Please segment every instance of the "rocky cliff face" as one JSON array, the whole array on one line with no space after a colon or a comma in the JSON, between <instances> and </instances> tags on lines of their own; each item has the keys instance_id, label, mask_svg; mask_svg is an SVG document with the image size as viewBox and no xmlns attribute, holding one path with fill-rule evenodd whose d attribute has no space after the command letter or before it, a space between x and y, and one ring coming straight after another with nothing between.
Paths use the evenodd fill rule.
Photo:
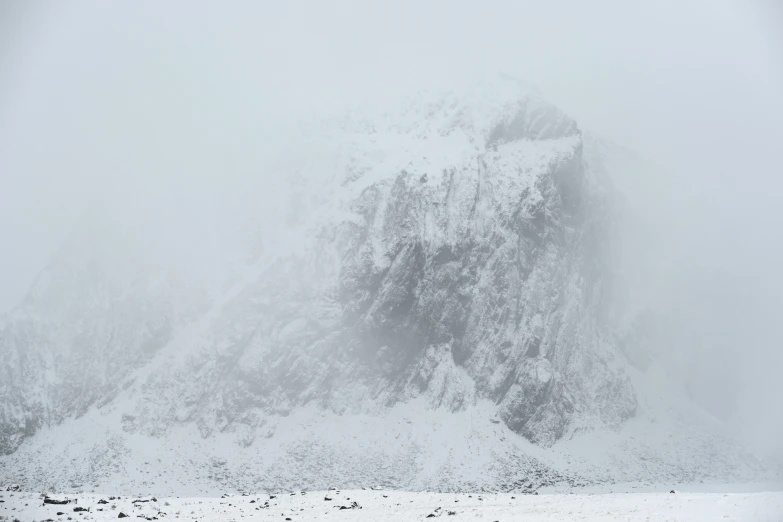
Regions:
<instances>
[{"instance_id":1,"label":"rocky cliff face","mask_svg":"<svg viewBox=\"0 0 783 522\"><path fill-rule=\"evenodd\" d=\"M588 160L582 133L572 119L511 80L462 92L418 96L390 113L350 115L331 122L319 139L327 159L310 163L321 179L319 203L292 230L292 247L269 246L252 277L210 303L133 263L133 256L71 244L48 268L24 304L4 320L0 336L0 453L11 453L42 425L55 424L94 408L118 408L125 432L164 435L176 425L194 423L205 437L220 431L244 432L247 445L275 418L307 405L339 413L377 413L393 405L422 398L433 409L460 411L483 399L494 403L499 421L529 440L546 447L578 427L618 426L636 413L636 400L622 353L615 346L606 321L611 299L607 254L611 237L610 203L602 170Z\"/></svg>"}]
</instances>

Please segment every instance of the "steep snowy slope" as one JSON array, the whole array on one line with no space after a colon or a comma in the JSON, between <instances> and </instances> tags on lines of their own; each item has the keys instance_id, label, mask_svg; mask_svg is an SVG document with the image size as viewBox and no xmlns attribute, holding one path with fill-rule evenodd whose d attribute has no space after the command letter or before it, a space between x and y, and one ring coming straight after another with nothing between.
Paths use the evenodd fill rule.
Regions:
<instances>
[{"instance_id":1,"label":"steep snowy slope","mask_svg":"<svg viewBox=\"0 0 783 522\"><path fill-rule=\"evenodd\" d=\"M296 155L284 155L275 166L281 176L312 183L294 192L297 205L285 232L264 239L263 249L245 275L211 297L175 277L135 261L133 252L115 248L116 241L74 243L52 263L22 307L5 319L0 336L2 396L0 451L13 454L0 461L0 474L54 487L129 480L122 488L147 483L123 472L149 450L144 469L162 467L167 450L185 452L174 466L197 474L227 451L231 471L207 475L206 483L222 478L234 485L326 487L329 481L358 485L374 476L395 487L440 489L518 487L534 472L538 484L585 480L582 470L609 481L613 464L576 466L543 449L579 433L620 431L637 414L640 385L612 323L612 204L606 169L574 122L532 90L507 77L454 92L422 92L391 105L362 106L308 126ZM449 419L465 420L459 441L448 440ZM74 462L71 468L50 474L52 459ZM316 471L324 462L335 463L332 475L318 476ZM422 437L412 436L405 426L410 418ZM66 422L22 443L43 426L54 426ZM340 427L338 440L331 439L329 424ZM672 463L676 476L684 466Z\"/></svg>"},{"instance_id":2,"label":"steep snowy slope","mask_svg":"<svg viewBox=\"0 0 783 522\"><path fill-rule=\"evenodd\" d=\"M65 244L37 279L24 302L0 322L0 451L7 453L14 451L26 436L33 435L42 425L57 424L67 418L83 415L91 405L109 403L120 390L121 380L134 368L141 367L174 336L175 326L181 318L195 317L203 305L203 297L178 285L176 281L149 270L141 257L116 236L117 230L98 225L82 231Z\"/></svg>"}]
</instances>

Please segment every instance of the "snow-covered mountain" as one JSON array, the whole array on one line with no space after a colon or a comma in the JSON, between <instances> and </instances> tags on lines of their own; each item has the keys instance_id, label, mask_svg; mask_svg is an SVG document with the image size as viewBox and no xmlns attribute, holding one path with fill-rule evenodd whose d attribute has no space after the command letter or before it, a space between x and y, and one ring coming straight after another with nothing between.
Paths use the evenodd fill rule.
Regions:
<instances>
[{"instance_id":1,"label":"snow-covered mountain","mask_svg":"<svg viewBox=\"0 0 783 522\"><path fill-rule=\"evenodd\" d=\"M284 232L266 238L251 263L212 292L139 254L139 247L105 223L82 232L65 245L40 276L26 301L1 321L0 338L0 454L0 477L57 488L108 483L118 488L196 489L216 484L277 488L382 483L396 487L442 489L519 487L528 484L646 479L657 474L682 480L759 473L759 464L711 431L711 420L697 421L675 397L663 398L639 334L618 322L613 253L617 222L612 185L606 146L583 133L574 121L517 80L501 78L460 90L420 92L385 104L360 105L303 128L302 148L275 163L282 177L311 184L290 191L296 210ZM581 449L600 439L601 452Z\"/></svg>"}]
</instances>

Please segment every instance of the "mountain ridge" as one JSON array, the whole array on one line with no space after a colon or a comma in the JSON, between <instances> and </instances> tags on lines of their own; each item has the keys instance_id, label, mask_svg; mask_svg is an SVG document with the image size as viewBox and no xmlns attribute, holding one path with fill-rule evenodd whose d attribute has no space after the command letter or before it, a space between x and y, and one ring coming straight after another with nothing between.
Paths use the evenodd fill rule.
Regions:
<instances>
[{"instance_id":1,"label":"mountain ridge","mask_svg":"<svg viewBox=\"0 0 783 522\"><path fill-rule=\"evenodd\" d=\"M230 434L241 448L270 443L285 455L275 427L297 412L314 409L332 418L351 417L369 424L408 404L424 404L423 416L483 411L472 432L483 445L518 436L547 449L584 432L618 432L639 414L639 387L612 323L612 188L604 167L585 159L585 140L576 123L536 94L507 79L457 94L419 94L396 112L380 107L368 117L350 112L345 118L316 123L302 140L309 147L275 165L284 175L312 181L312 187L290 189L299 211L288 217L290 228L263 244L254 265L225 283L217 300L153 271L140 270L120 249L107 248L92 266L78 259L90 249L75 249L76 261L54 265L67 285L41 306L30 300L22 311L12 313L0 335L2 390L0 416L0 453L10 454L2 473L9 474L16 450L31 438L30 452L37 452L34 432L48 425L78 425L80 419L105 419L106 440L93 441L94 448L119 440L110 462L138 450L121 441L157 437L165 447L173 432L193 428L207 441ZM481 461L501 466L486 488L537 468L548 482L580 475L549 453L541 453L525 443L523 452L515 442L496 455L464 450L476 467ZM393 473L390 481L400 487L467 487L444 473L423 481L421 456L433 454L428 441L407 441L413 465ZM334 459L312 430L297 449L310 474L319 455ZM95 461L81 476L99 481L111 476L112 463ZM72 286L72 274L91 266L83 283ZM355 463L346 467L346 481L362 473ZM517 471L499 462L519 458ZM281 483L293 485L291 475L282 474ZM103 284L90 275L108 273ZM126 280L111 279L127 268ZM314 488L325 485L305 476ZM529 455L543 454L544 465Z\"/></svg>"}]
</instances>

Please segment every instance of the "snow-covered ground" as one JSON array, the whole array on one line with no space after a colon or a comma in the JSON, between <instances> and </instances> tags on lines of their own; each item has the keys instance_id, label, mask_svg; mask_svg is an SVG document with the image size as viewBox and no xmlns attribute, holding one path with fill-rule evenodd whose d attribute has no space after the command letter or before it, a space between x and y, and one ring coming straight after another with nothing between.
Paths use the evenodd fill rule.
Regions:
<instances>
[{"instance_id":1,"label":"snow-covered ground","mask_svg":"<svg viewBox=\"0 0 783 522\"><path fill-rule=\"evenodd\" d=\"M513 521L562 521L569 520L610 521L717 521L768 522L783 521L783 492L731 493L693 493L679 492L527 495L497 494L457 494L400 492L369 489L365 490L236 495L207 498L114 497L110 495L94 495L53 496L50 500L73 500L67 504L45 504L43 494L20 492L0 492L0 519L27 521L60 520L115 520L122 514L132 519L155 520L171 519L228 522L242 519L299 521L308 520L404 521L443 517L451 521L468 520Z\"/></svg>"},{"instance_id":2,"label":"snow-covered ground","mask_svg":"<svg viewBox=\"0 0 783 522\"><path fill-rule=\"evenodd\" d=\"M492 407L483 403L458 413L428 409L421 400L396 406L379 415L337 415L303 407L285 417L273 418L263 427L271 432L251 432L253 444L237 444L237 438L249 434L224 432L205 438L192 426L175 426L167 436L155 437L122 431L121 409L92 410L83 417L41 430L16 452L0 458L0 483L17 483L29 491L69 494L84 491L111 492L115 495L210 496L246 491L317 490L332 486L354 490L370 484L394 490L455 492L536 490L557 493L590 486L609 493L608 485L632 483L627 492L648 491L659 483L658 490L687 489L683 484L783 482L783 475L752 469L753 458L745 459L730 446L672 423L652 423L639 418L629 422L619 431L596 430L575 436L550 448L537 447L499 422L492 422ZM730 486L719 492L747 491Z\"/></svg>"}]
</instances>

